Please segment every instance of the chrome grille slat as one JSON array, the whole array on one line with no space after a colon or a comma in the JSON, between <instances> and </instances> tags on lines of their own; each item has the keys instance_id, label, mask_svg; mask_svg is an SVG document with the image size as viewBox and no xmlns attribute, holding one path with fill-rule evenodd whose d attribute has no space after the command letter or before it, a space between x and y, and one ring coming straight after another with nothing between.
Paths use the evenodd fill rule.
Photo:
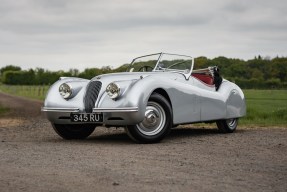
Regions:
<instances>
[{"instance_id":1,"label":"chrome grille slat","mask_svg":"<svg viewBox=\"0 0 287 192\"><path fill-rule=\"evenodd\" d=\"M85 111L88 113L92 113L92 111L95 105L96 100L97 102L98 95L101 89L102 83L99 81L91 81L88 85L87 87L86 94L84 98Z\"/></svg>"}]
</instances>

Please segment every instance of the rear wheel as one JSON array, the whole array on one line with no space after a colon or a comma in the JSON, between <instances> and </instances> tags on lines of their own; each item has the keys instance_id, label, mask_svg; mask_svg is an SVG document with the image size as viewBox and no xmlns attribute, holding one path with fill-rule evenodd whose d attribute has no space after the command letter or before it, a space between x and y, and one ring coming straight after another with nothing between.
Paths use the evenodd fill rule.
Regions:
<instances>
[{"instance_id":1,"label":"rear wheel","mask_svg":"<svg viewBox=\"0 0 287 192\"><path fill-rule=\"evenodd\" d=\"M220 132L225 133L230 133L234 132L237 127L238 123L238 118L231 118L233 119L220 120L216 122L217 126L220 131Z\"/></svg>"},{"instance_id":2,"label":"rear wheel","mask_svg":"<svg viewBox=\"0 0 287 192\"><path fill-rule=\"evenodd\" d=\"M153 93L150 98L147 104L145 113L145 117L143 121L135 125L129 126L126 127L126 131L129 137L135 141L141 143L153 143L158 142L164 138L169 132L172 126L172 112L171 107L169 103L162 95L155 93Z\"/></svg>"},{"instance_id":3,"label":"rear wheel","mask_svg":"<svg viewBox=\"0 0 287 192\"><path fill-rule=\"evenodd\" d=\"M52 125L56 133L63 138L68 140L73 139L84 139L91 135L92 133L95 129L95 125L87 124L53 124L52 122Z\"/></svg>"}]
</instances>

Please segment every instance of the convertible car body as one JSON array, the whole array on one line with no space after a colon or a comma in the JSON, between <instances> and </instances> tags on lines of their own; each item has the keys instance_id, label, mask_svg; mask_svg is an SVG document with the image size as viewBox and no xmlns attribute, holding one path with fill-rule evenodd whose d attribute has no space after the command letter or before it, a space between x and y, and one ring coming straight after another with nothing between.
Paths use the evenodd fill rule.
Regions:
<instances>
[{"instance_id":1,"label":"convertible car body","mask_svg":"<svg viewBox=\"0 0 287 192\"><path fill-rule=\"evenodd\" d=\"M128 72L116 73L101 75L97 76L90 80L70 77L69 78L63 77L51 86L47 94L42 111L45 112L48 119L57 133L62 137L66 139L83 139L89 136L94 130L97 125L102 125L108 127L124 127L128 135L137 142L144 143L150 143L157 142L164 138L171 128L177 125L202 122L216 122L218 127L221 132L229 133L235 130L238 123L238 119L246 114L246 108L244 95L241 89L235 84L221 77L218 68L213 66L207 68L199 69L194 62L194 58L189 56L163 53L158 53L135 58L132 62Z\"/></svg>"}]
</instances>

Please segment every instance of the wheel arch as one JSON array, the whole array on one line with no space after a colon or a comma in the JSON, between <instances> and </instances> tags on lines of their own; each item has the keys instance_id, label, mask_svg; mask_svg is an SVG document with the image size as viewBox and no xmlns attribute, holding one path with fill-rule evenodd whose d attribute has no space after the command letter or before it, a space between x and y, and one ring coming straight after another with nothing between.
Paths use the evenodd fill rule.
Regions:
<instances>
[{"instance_id":1,"label":"wheel arch","mask_svg":"<svg viewBox=\"0 0 287 192\"><path fill-rule=\"evenodd\" d=\"M167 99L167 100L169 103L172 109L172 103L168 94L165 90L161 88L158 88L156 89L151 93L157 93L161 95L166 99Z\"/></svg>"},{"instance_id":2,"label":"wheel arch","mask_svg":"<svg viewBox=\"0 0 287 192\"><path fill-rule=\"evenodd\" d=\"M167 92L162 88L158 88L156 89L152 92L153 93L151 94L156 93L162 96L167 100L170 105L172 114L172 121L171 119L172 124L174 123L173 108L173 106L169 96Z\"/></svg>"}]
</instances>

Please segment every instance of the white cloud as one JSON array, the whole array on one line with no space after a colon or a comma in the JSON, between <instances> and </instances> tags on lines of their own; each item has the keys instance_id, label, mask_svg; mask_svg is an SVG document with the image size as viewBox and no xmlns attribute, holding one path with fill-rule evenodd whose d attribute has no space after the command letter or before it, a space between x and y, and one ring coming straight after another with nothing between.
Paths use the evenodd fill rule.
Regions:
<instances>
[{"instance_id":1,"label":"white cloud","mask_svg":"<svg viewBox=\"0 0 287 192\"><path fill-rule=\"evenodd\" d=\"M287 56L287 15L286 11L287 2L280 0L269 1L265 0L241 1L220 0L216 1L208 0L183 0L179 1L173 0L152 0L141 1L135 0L107 0L103 1L87 0L21 0L17 1L1 0L0 7L0 67L10 64L18 65L24 68L42 67L55 70L60 69L95 67L100 67L104 65L111 65L115 67L128 62L134 57L143 54L164 51L199 56L203 55L209 57L223 56L247 59L259 54L273 56Z\"/></svg>"}]
</instances>

